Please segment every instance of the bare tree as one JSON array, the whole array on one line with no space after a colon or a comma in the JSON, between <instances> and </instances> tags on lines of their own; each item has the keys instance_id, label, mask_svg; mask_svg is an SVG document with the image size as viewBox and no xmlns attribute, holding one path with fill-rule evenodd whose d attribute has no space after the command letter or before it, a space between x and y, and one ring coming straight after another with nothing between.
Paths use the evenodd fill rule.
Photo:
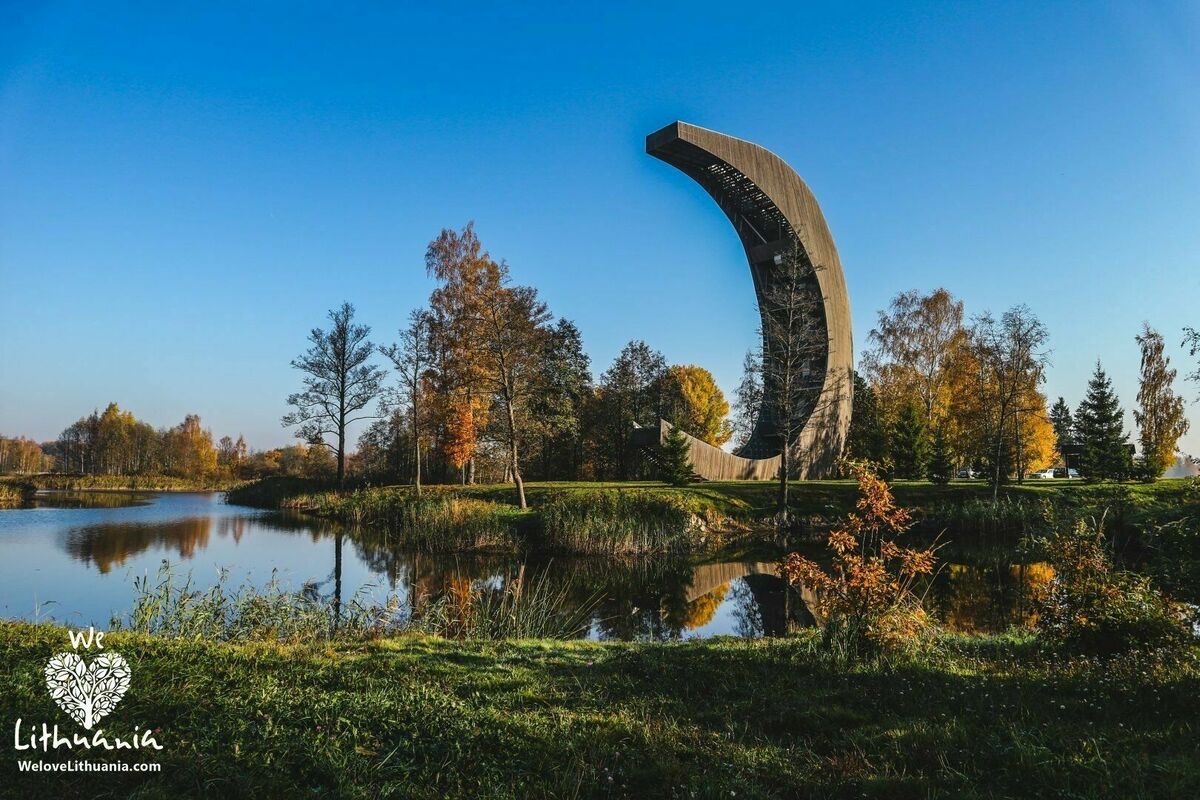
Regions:
<instances>
[{"instance_id":1,"label":"bare tree","mask_svg":"<svg viewBox=\"0 0 1200 800\"><path fill-rule=\"evenodd\" d=\"M343 485L345 474L345 444L347 427L358 420L376 418L375 414L358 414L379 395L385 372L368 362L375 348L369 340L370 326L353 324L354 307L344 302L340 308L328 312L332 327L328 332L314 327L307 338L312 345L303 355L291 362L293 367L304 372L303 390L288 396L287 403L295 408L281 419L284 427L299 426L296 435L312 444L323 444L336 454L338 484ZM325 436L336 436L336 447L325 440Z\"/></svg>"},{"instance_id":2,"label":"bare tree","mask_svg":"<svg viewBox=\"0 0 1200 800\"><path fill-rule=\"evenodd\" d=\"M417 496L421 496L421 423L424 413L424 384L433 361L432 344L432 318L430 312L424 309L415 309L410 313L408 326L399 332L400 341L380 350L391 360L400 376L399 392L401 401L407 404L414 459L414 485Z\"/></svg>"},{"instance_id":3,"label":"bare tree","mask_svg":"<svg viewBox=\"0 0 1200 800\"><path fill-rule=\"evenodd\" d=\"M776 265L761 293L761 314L764 351L761 370L764 412L777 435L781 458L777 504L782 519L786 522L788 513L788 481L792 471L792 449L805 423L814 411L820 399L829 340L825 325L823 302L816 276L816 269L800 246L794 244L776 256Z\"/></svg>"},{"instance_id":4,"label":"bare tree","mask_svg":"<svg viewBox=\"0 0 1200 800\"><path fill-rule=\"evenodd\" d=\"M977 387L983 412L984 433L992 461L993 498L998 498L998 489L1003 477L1004 449L1009 429L1013 431L1017 452L1021 451L1019 418L1021 414L1036 411L1024 402L1033 394L1030 390L1043 381L1047 356L1043 349L1048 337L1046 328L1027 306L1017 305L1005 312L998 321L988 312L976 318L971 333L971 344L977 364Z\"/></svg>"}]
</instances>

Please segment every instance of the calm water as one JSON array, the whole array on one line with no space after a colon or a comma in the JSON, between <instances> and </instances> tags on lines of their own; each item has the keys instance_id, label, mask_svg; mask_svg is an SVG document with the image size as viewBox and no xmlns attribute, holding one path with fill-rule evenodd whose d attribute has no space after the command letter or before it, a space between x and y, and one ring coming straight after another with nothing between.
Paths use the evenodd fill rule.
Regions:
<instances>
[{"instance_id":1,"label":"calm water","mask_svg":"<svg viewBox=\"0 0 1200 800\"><path fill-rule=\"evenodd\" d=\"M526 581L540 577L565 590L571 601L593 608L590 635L597 638L683 638L721 635L774 636L813 622L811 598L786 586L771 563L741 562L698 564L683 560L618 561L562 558L524 561L515 556L434 556L397 551L369 530L351 529L314 519L224 504L221 494L54 493L39 496L36 508L0 511L0 616L106 627L113 613L124 614L133 602L133 577L155 574L164 560L190 574L200 589L216 582L221 571L228 570L230 583L263 585L276 573L284 584L296 589L310 587L330 598L340 588L344 600L360 589L381 602L390 594L408 599L444 595L482 581L498 587L523 575ZM997 630L1032 619L1032 603L1051 576L1045 566L1001 563L947 564L927 592L927 603L949 627L959 630ZM342 551L339 580L336 552Z\"/></svg>"}]
</instances>

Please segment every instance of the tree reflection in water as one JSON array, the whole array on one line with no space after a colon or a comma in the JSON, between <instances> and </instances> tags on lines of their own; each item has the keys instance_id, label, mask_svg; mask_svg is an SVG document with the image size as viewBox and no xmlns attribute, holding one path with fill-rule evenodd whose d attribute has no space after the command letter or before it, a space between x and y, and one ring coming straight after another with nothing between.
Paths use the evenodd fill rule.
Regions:
<instances>
[{"instance_id":1,"label":"tree reflection in water","mask_svg":"<svg viewBox=\"0 0 1200 800\"><path fill-rule=\"evenodd\" d=\"M339 613L361 590L364 570L370 598L394 593L408 616L436 606L450 631L465 631L481 604L495 606L534 585L548 586L565 616L580 615L587 619L583 634L602 639L675 639L699 635L779 636L821 622L811 614L815 599L811 593L785 585L773 563L737 562L699 564L682 557L629 559L550 557L509 553L462 554L418 552L400 546L386 531L348 526L295 514L195 513L191 516L69 525L70 515L52 536L64 554L106 575L141 553L157 550L183 563L195 559L219 537L235 546L247 539L255 543L224 554L232 570L261 572L279 566L281 548L291 548L290 542L255 539L266 534L285 534L309 540L318 547L300 563L322 577L301 587L315 599L330 600ZM925 587L927 607L952 631L1001 631L1011 625L1032 625L1053 573L1046 564L1011 564L1001 554L985 553L968 563L947 563ZM347 586L344 572L353 566L354 583Z\"/></svg>"}]
</instances>

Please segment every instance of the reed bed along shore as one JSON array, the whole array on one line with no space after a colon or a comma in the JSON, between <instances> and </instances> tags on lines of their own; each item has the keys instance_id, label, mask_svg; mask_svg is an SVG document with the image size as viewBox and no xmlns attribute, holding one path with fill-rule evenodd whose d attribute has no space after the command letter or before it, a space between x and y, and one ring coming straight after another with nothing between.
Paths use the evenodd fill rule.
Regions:
<instances>
[{"instance_id":1,"label":"reed bed along shore","mask_svg":"<svg viewBox=\"0 0 1200 800\"><path fill-rule=\"evenodd\" d=\"M0 483L0 509L9 508L17 508L30 502L36 491L36 487L26 481L11 479L2 479Z\"/></svg>"},{"instance_id":2,"label":"reed bed along shore","mask_svg":"<svg viewBox=\"0 0 1200 800\"><path fill-rule=\"evenodd\" d=\"M723 546L778 545L778 531L773 522L776 485L770 482L710 482L679 488L651 482L609 483L528 483L529 510L518 510L511 485L425 487L420 499L410 486L365 487L339 490L301 479L270 479L249 484L228 493L229 502L269 508L287 508L346 522L381 526L400 535L399 542L430 549L451 550L530 548L567 553L607 555L708 551ZM939 484L902 480L894 485L897 501L915 510L918 534L940 535L961 544L1013 543L1042 534L1050 520L1103 515L1114 534L1147 540L1162 522L1200 517L1200 482L1183 478L1147 484L1096 484L1044 480L1003 487L997 497L980 481ZM856 498L854 483L846 481L805 481L793 485L791 511L800 524L796 535L817 536L852 509Z\"/></svg>"},{"instance_id":3,"label":"reed bed along shore","mask_svg":"<svg viewBox=\"0 0 1200 800\"><path fill-rule=\"evenodd\" d=\"M544 575L527 580L522 575L499 589L487 581L470 581L443 595L410 597L406 602L371 585L359 587L344 601L310 586L293 589L274 576L262 587L246 584L231 586L224 571L215 584L201 591L193 582L191 573L164 562L155 575L136 576L132 583L134 599L129 613L112 617L109 630L133 632L172 639L237 642L299 642L362 641L381 637L418 634L472 640L545 639L574 639L586 634L597 597L579 602L570 584L552 584Z\"/></svg>"},{"instance_id":4,"label":"reed bed along shore","mask_svg":"<svg viewBox=\"0 0 1200 800\"><path fill-rule=\"evenodd\" d=\"M158 475L80 475L44 474L21 477L21 481L39 490L80 491L138 491L173 492L227 491L243 484L243 481L226 479L195 479Z\"/></svg>"}]
</instances>

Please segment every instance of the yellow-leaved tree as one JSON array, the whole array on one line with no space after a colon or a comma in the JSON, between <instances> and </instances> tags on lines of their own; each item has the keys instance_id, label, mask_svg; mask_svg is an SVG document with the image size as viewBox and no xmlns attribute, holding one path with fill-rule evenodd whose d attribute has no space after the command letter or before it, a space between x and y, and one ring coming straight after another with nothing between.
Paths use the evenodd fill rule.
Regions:
<instances>
[{"instance_id":1,"label":"yellow-leaved tree","mask_svg":"<svg viewBox=\"0 0 1200 800\"><path fill-rule=\"evenodd\" d=\"M731 410L729 405L709 370L695 365L676 365L668 368L664 383L663 402L664 415L672 424L697 438L718 447L726 443L732 437L732 428L726 418Z\"/></svg>"}]
</instances>

